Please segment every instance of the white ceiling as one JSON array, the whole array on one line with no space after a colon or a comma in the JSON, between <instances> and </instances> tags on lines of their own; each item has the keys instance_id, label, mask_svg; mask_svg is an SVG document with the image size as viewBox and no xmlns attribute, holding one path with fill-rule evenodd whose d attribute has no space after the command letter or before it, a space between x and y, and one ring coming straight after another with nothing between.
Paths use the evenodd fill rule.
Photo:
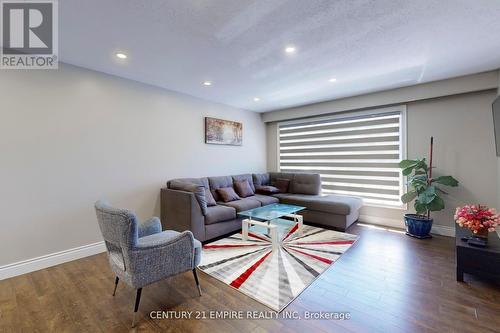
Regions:
<instances>
[{"instance_id":1,"label":"white ceiling","mask_svg":"<svg viewBox=\"0 0 500 333\"><path fill-rule=\"evenodd\" d=\"M232 106L261 112L437 80L499 68L500 64L500 1L493 0L213 0L59 0L60 20L60 57L61 61L180 92ZM128 59L120 62L114 55L118 50L128 54ZM298 49L294 55L286 54L283 48L293 44ZM214 84L209 87L201 85L206 79ZM327 81L333 77L338 80L334 83ZM254 96L262 99L255 103Z\"/></svg>"}]
</instances>

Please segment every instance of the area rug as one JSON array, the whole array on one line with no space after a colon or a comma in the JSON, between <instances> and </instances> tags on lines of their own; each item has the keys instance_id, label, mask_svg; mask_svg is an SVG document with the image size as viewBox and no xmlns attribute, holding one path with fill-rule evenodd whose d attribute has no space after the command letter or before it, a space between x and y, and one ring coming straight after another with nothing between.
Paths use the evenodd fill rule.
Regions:
<instances>
[{"instance_id":1,"label":"area rug","mask_svg":"<svg viewBox=\"0 0 500 333\"><path fill-rule=\"evenodd\" d=\"M229 237L204 245L201 263L199 267L202 271L262 303L274 310L280 312L355 243L357 236L349 234L306 225L298 232L298 225L291 221L281 220L278 230L280 245L278 249L273 252L270 237L265 234L266 230L259 230L254 227L250 229L248 241L243 241L241 233L234 234Z\"/></svg>"}]
</instances>

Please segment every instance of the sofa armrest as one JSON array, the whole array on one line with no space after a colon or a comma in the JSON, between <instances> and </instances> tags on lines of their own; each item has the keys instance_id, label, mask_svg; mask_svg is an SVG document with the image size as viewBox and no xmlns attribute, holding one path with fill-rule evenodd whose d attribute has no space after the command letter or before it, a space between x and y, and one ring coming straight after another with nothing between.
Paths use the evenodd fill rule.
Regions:
<instances>
[{"instance_id":1,"label":"sofa armrest","mask_svg":"<svg viewBox=\"0 0 500 333\"><path fill-rule=\"evenodd\" d=\"M161 219L164 229L171 229L181 232L189 229L193 234L195 238L201 241L205 241L205 220L198 202L194 194L195 193L165 188L161 188Z\"/></svg>"}]
</instances>

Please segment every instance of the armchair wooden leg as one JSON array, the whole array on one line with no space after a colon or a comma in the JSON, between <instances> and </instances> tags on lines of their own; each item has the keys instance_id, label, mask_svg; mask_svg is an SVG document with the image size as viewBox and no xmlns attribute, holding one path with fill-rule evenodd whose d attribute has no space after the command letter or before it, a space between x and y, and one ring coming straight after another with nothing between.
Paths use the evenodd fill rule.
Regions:
<instances>
[{"instance_id":1,"label":"armchair wooden leg","mask_svg":"<svg viewBox=\"0 0 500 333\"><path fill-rule=\"evenodd\" d=\"M142 288L141 288L137 289L137 290L135 303L133 316L132 327L135 327L136 323L136 315L139 307L141 296Z\"/></svg>"},{"instance_id":2,"label":"armchair wooden leg","mask_svg":"<svg viewBox=\"0 0 500 333\"><path fill-rule=\"evenodd\" d=\"M199 280L197 274L196 268L192 269L193 273L197 287L198 288L199 296L202 296L201 288L200 287Z\"/></svg>"},{"instance_id":3,"label":"armchair wooden leg","mask_svg":"<svg viewBox=\"0 0 500 333\"><path fill-rule=\"evenodd\" d=\"M115 278L115 283L114 290L112 296L116 296L115 295L117 288L119 280L119 278L117 275Z\"/></svg>"}]
</instances>

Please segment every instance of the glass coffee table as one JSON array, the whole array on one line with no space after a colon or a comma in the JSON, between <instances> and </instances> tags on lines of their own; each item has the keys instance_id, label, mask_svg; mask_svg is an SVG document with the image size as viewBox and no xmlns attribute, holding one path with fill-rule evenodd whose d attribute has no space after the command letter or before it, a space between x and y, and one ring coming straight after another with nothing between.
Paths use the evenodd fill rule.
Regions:
<instances>
[{"instance_id":1,"label":"glass coffee table","mask_svg":"<svg viewBox=\"0 0 500 333\"><path fill-rule=\"evenodd\" d=\"M242 240L247 241L249 229L254 226L261 227L254 230L260 232L257 230L267 230L267 235L270 235L273 251L279 248L278 230L280 226L289 226L289 222L280 218L285 217L293 218L293 220L297 226L296 231L299 235L302 231L303 217L295 213L304 209L306 207L284 204L272 204L244 211L238 213L239 216L248 217L242 220Z\"/></svg>"}]
</instances>

